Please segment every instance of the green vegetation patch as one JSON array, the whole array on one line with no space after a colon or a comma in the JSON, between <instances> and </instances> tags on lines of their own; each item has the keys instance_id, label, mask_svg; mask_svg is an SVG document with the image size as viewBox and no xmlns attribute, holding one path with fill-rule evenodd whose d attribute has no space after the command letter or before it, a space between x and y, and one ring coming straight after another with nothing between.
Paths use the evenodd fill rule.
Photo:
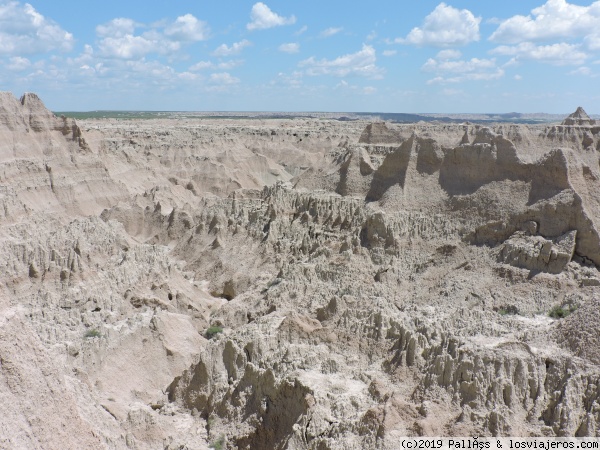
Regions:
<instances>
[{"instance_id":1,"label":"green vegetation patch","mask_svg":"<svg viewBox=\"0 0 600 450\"><path fill-rule=\"evenodd\" d=\"M101 337L101 332L96 329L90 329L92 330L87 330L84 335L85 338L92 338Z\"/></svg>"},{"instance_id":2,"label":"green vegetation patch","mask_svg":"<svg viewBox=\"0 0 600 450\"><path fill-rule=\"evenodd\" d=\"M556 319L561 319L567 317L578 309L578 304L568 303L567 304L559 305L554 306L548 313L549 317Z\"/></svg>"},{"instance_id":3,"label":"green vegetation patch","mask_svg":"<svg viewBox=\"0 0 600 450\"><path fill-rule=\"evenodd\" d=\"M206 330L205 334L208 339L210 339L212 338L223 331L223 327L219 326L211 326Z\"/></svg>"},{"instance_id":4,"label":"green vegetation patch","mask_svg":"<svg viewBox=\"0 0 600 450\"><path fill-rule=\"evenodd\" d=\"M225 440L224 436L221 436L220 438L212 442L209 446L209 448L216 450L221 450L224 448Z\"/></svg>"}]
</instances>

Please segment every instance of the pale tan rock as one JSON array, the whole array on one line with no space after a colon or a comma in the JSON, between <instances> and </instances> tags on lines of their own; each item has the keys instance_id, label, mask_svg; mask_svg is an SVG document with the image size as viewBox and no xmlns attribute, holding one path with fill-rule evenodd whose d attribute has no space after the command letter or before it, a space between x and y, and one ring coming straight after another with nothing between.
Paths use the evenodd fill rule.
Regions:
<instances>
[{"instance_id":1,"label":"pale tan rock","mask_svg":"<svg viewBox=\"0 0 600 450\"><path fill-rule=\"evenodd\" d=\"M422 435L598 436L600 428L597 305L600 255L599 134L593 125L374 124L323 119L191 118L74 121L53 116L33 93L20 100L2 92L0 106L0 393L7 407L0 423L0 443L11 448L209 448L322 448L341 449L396 448L399 437ZM562 306L576 311L564 319L548 317L548 312Z\"/></svg>"},{"instance_id":2,"label":"pale tan rock","mask_svg":"<svg viewBox=\"0 0 600 450\"><path fill-rule=\"evenodd\" d=\"M562 125L567 125L586 126L595 125L596 122L589 117L582 107L578 107L576 111L568 116L562 123Z\"/></svg>"}]
</instances>

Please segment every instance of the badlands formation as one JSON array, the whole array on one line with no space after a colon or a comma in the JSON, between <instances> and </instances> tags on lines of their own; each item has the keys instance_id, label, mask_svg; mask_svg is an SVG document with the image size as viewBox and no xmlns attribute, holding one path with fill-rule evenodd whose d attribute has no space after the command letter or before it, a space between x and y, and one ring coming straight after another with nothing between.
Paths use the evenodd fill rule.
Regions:
<instances>
[{"instance_id":1,"label":"badlands formation","mask_svg":"<svg viewBox=\"0 0 600 450\"><path fill-rule=\"evenodd\" d=\"M600 436L600 128L580 109L560 125L391 124L313 119L74 120L53 116L33 93L18 100L9 93L0 93L0 449L395 449L401 436Z\"/></svg>"}]
</instances>

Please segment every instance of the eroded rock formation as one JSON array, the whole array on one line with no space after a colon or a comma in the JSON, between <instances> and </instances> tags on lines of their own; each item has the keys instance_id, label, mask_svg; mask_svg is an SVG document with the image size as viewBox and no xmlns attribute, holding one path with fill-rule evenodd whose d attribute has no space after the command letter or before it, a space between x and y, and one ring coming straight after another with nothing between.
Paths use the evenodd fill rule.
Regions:
<instances>
[{"instance_id":1,"label":"eroded rock formation","mask_svg":"<svg viewBox=\"0 0 600 450\"><path fill-rule=\"evenodd\" d=\"M398 125L316 120L186 119L130 121L102 120L74 121L53 116L32 93L18 101L8 94L0 94L1 259L0 302L0 396L8 406L0 433L1 446L16 448L202 448L219 444L226 448L394 448L400 435L515 435L598 436L600 432L599 302L600 130L582 123L555 125Z\"/></svg>"},{"instance_id":2,"label":"eroded rock formation","mask_svg":"<svg viewBox=\"0 0 600 450\"><path fill-rule=\"evenodd\" d=\"M591 119L582 107L578 107L576 111L568 116L561 124L564 125L591 126L596 124L596 121Z\"/></svg>"}]
</instances>

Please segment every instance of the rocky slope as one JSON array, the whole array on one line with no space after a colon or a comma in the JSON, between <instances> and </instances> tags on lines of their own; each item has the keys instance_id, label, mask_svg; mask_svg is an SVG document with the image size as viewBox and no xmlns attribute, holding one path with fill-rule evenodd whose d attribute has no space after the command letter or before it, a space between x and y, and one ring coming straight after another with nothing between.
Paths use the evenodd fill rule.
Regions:
<instances>
[{"instance_id":1,"label":"rocky slope","mask_svg":"<svg viewBox=\"0 0 600 450\"><path fill-rule=\"evenodd\" d=\"M317 449L394 448L399 435L501 435L600 436L599 295L600 235L600 128L587 122L549 126L406 125L303 119L88 120L78 123L51 115L33 93L18 100L6 93L0 94L0 240L0 400L10 406L0 422L0 446L10 448L204 449L209 447Z\"/></svg>"}]
</instances>

